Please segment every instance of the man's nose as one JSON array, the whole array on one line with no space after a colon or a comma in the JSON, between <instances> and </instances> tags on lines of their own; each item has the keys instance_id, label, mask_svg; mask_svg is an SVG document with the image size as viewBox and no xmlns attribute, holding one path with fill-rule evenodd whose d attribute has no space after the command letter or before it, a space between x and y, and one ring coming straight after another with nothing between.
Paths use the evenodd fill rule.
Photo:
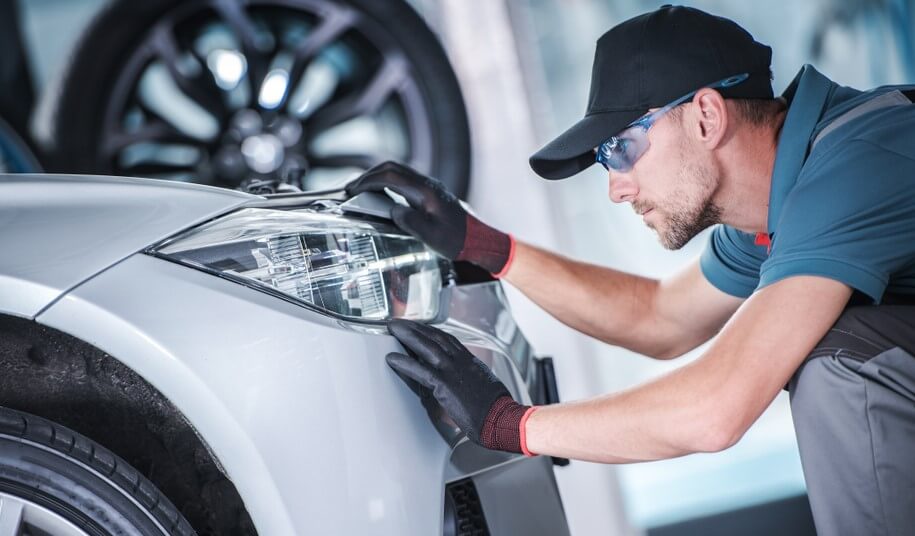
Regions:
<instances>
[{"instance_id":1,"label":"man's nose","mask_svg":"<svg viewBox=\"0 0 915 536\"><path fill-rule=\"evenodd\" d=\"M630 177L628 173L624 173L612 171L608 173L609 177L609 192L610 198L614 203L628 202L633 200L637 195L639 191L635 181Z\"/></svg>"}]
</instances>

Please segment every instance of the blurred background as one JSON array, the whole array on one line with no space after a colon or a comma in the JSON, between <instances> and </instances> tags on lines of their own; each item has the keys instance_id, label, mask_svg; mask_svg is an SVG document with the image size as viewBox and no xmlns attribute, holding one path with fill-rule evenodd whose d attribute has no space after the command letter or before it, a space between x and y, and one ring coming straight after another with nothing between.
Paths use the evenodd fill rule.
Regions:
<instances>
[{"instance_id":1,"label":"blurred background","mask_svg":"<svg viewBox=\"0 0 915 536\"><path fill-rule=\"evenodd\" d=\"M656 277L674 272L701 252L708 234L700 235L679 252L665 251L629 207L610 203L606 174L597 166L569 180L552 183L537 178L527 166L528 155L584 115L595 42L609 27L661 4L637 0L411 0L443 44L463 93L463 103L442 79L441 66L414 49L406 60L396 47L369 31L339 39L349 22L335 15L333 0L303 3L320 7L317 14L296 12L296 1L276 1L262 14L285 22L250 30L250 39L234 39L223 25L174 1L138 2L122 25L99 14L130 3L99 0L0 0L0 77L4 90L0 107L0 171L90 172L154 177L236 187L255 192L334 188L379 160L396 157L437 176L470 202L484 220L523 239L578 259ZM738 444L725 452L629 466L604 466L579 462L556 469L573 534L813 534L786 392L782 394ZM839 83L860 88L915 81L912 0L812 0L807 2L707 0L684 3L735 20L773 50L774 89L780 93L807 62ZM567 401L627 388L683 365L702 351L661 364L571 332L510 289L515 315L537 350L556 359L561 397ZM329 34L313 51L295 49L303 35ZM274 51L286 44L290 52L256 60L263 38ZM223 18L233 30L232 1L220 0ZM243 85L245 75L259 72L260 88ZM303 52L314 57L307 69L296 62ZM465 105L471 145L466 147L467 126L459 113ZM406 40L398 46L422 48L425 44ZM262 114L242 104L256 99ZM218 102L210 98L215 90L225 95Z\"/></svg>"}]
</instances>

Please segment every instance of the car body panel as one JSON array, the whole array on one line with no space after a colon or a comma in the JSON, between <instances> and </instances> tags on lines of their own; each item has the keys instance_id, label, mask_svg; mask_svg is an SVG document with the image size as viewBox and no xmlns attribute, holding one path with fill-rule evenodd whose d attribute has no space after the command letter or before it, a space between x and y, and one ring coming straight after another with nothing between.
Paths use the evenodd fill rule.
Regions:
<instances>
[{"instance_id":1,"label":"car body panel","mask_svg":"<svg viewBox=\"0 0 915 536\"><path fill-rule=\"evenodd\" d=\"M499 526L511 534L529 533L524 527L537 526L547 535L569 534L549 459L486 450L467 440L434 403L427 408L385 363L386 353L404 350L383 326L343 321L251 287L145 253L150 246L196 224L243 206L302 207L315 200L308 195L265 198L203 186L151 180L107 177L0 175L0 245L6 254L0 258L0 313L29 318L95 346L133 369L178 408L232 480L260 534L279 536L302 534L390 534L424 536L441 533L447 483L473 478ZM443 292L439 327L455 335L504 382L517 401L531 403L525 382L533 353L509 312L500 282L447 286ZM521 481L530 484L520 495L508 495L497 490ZM529 505L513 496L540 501L532 514Z\"/></svg>"},{"instance_id":2,"label":"car body panel","mask_svg":"<svg viewBox=\"0 0 915 536\"><path fill-rule=\"evenodd\" d=\"M445 422L433 422L413 392L385 365L384 354L403 348L381 328L339 321L257 290L152 256L137 253L74 289L39 316L37 321L87 341L130 366L172 401L204 438L237 487L260 534L389 534L425 536L441 532L444 483L492 468L529 464L520 475L538 475L544 494L553 496L553 505L542 512L561 510L550 463L509 454L486 451L470 443ZM503 316L501 337L486 326L504 309L499 282L452 289L453 317L443 327L455 334L506 383L517 398L528 401L516 364L520 360L507 356L508 349L528 348L509 316ZM565 518L543 519L557 526L549 534L564 534ZM491 314L473 313L473 303Z\"/></svg>"},{"instance_id":3,"label":"car body panel","mask_svg":"<svg viewBox=\"0 0 915 536\"><path fill-rule=\"evenodd\" d=\"M23 174L0 176L0 251L4 252L0 265L0 312L31 319L66 291L104 269L151 244L198 222L206 220L244 203L263 198L229 190L156 180L112 177Z\"/></svg>"}]
</instances>

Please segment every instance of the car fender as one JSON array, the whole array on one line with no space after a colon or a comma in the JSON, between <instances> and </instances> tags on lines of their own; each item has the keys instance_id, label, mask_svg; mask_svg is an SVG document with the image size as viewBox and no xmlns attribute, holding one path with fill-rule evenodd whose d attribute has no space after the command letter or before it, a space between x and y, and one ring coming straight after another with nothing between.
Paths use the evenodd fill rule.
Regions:
<instances>
[{"instance_id":1,"label":"car fender","mask_svg":"<svg viewBox=\"0 0 915 536\"><path fill-rule=\"evenodd\" d=\"M130 255L186 228L226 212L242 204L260 198L245 193L212 187L157 180L113 177L30 174L0 175L0 286L0 312L32 319L67 291Z\"/></svg>"},{"instance_id":2,"label":"car fender","mask_svg":"<svg viewBox=\"0 0 915 536\"><path fill-rule=\"evenodd\" d=\"M377 528L383 533L422 536L441 529L442 487L452 448L438 434L416 397L385 364L384 354L401 349L396 340L379 330L353 326L236 283L145 254L135 254L74 289L36 318L38 322L90 343L133 369L171 401L199 433L237 488L260 534L280 536L308 533L367 533Z\"/></svg>"}]
</instances>

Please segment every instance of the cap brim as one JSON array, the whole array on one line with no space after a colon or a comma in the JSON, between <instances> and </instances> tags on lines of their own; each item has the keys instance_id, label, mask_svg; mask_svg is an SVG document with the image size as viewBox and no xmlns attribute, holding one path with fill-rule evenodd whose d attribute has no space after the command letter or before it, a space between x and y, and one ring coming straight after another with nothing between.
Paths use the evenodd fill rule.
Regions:
<instances>
[{"instance_id":1,"label":"cap brim","mask_svg":"<svg viewBox=\"0 0 915 536\"><path fill-rule=\"evenodd\" d=\"M619 132L636 119L643 115L647 110L637 110L613 111L591 114L586 116L530 157L529 162L532 169L541 177L552 180L564 179L580 172L595 163L593 149L610 137Z\"/></svg>"}]
</instances>

